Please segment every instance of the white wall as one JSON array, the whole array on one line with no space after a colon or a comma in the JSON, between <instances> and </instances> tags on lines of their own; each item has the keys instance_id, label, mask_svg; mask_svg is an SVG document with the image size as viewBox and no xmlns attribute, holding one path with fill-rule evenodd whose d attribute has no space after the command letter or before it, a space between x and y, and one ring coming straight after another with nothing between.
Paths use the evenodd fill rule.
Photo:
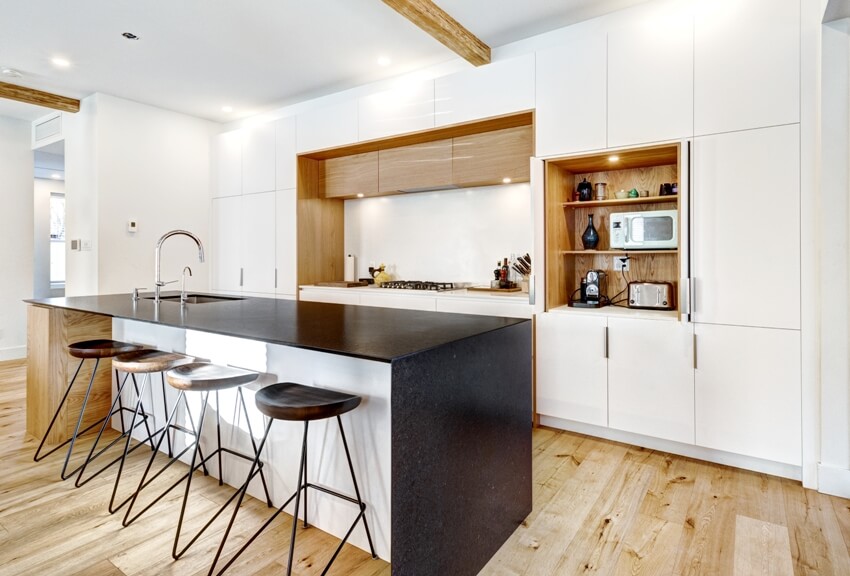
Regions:
<instances>
[{"instance_id":1,"label":"white wall","mask_svg":"<svg viewBox=\"0 0 850 576\"><path fill-rule=\"evenodd\" d=\"M0 197L2 204L0 211L0 231L2 238L0 245L0 361L26 357L26 306L21 300L32 297L33 269L32 261L33 245L33 158L30 140L30 122L0 116Z\"/></svg>"},{"instance_id":2,"label":"white wall","mask_svg":"<svg viewBox=\"0 0 850 576\"><path fill-rule=\"evenodd\" d=\"M128 292L136 287L154 290L154 251L157 240L166 231L180 228L190 230L209 244L210 136L218 131L218 124L103 94L96 94L83 100L79 114L66 114L66 236L68 240L66 292L68 296ZM188 238L171 238L163 249L162 280L178 279L185 264L192 268L193 276L186 286L198 291L209 288L208 265L199 263L197 250ZM90 251L70 251L71 238L92 242ZM126 230L129 218L138 221L138 231L132 235Z\"/></svg>"},{"instance_id":3,"label":"white wall","mask_svg":"<svg viewBox=\"0 0 850 576\"><path fill-rule=\"evenodd\" d=\"M824 440L821 446L820 490L850 498L850 355L850 312L847 301L850 285L850 170L847 163L850 156L850 20L845 19L823 26L821 156L821 220L820 224L821 270L820 293L822 305L821 326L821 435Z\"/></svg>"},{"instance_id":4,"label":"white wall","mask_svg":"<svg viewBox=\"0 0 850 576\"><path fill-rule=\"evenodd\" d=\"M394 279L457 282L472 282L476 284L489 284L497 261L513 253L524 254L532 251L532 224L530 187L527 183L422 193L345 201L345 254L354 254L357 260L357 278L368 276L368 267L372 261L376 266L383 262Z\"/></svg>"}]
</instances>

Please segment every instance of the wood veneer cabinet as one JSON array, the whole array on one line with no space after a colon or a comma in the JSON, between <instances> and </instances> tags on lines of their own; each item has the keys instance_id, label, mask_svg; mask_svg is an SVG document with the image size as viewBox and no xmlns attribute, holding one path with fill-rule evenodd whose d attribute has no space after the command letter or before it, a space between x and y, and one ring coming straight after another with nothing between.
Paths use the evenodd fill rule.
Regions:
<instances>
[{"instance_id":1,"label":"wood veneer cabinet","mask_svg":"<svg viewBox=\"0 0 850 576\"><path fill-rule=\"evenodd\" d=\"M608 161L612 152L550 160L546 162L545 230L546 240L546 305L548 310L568 305L588 270L604 270L607 274L607 295L612 297L625 289L629 280L671 282L678 297L677 285L680 275L679 250L635 250L611 249L608 228L611 213L679 209L679 195L658 196L661 183L679 182L680 166L680 144L672 144L617 151L617 162ZM573 199L578 184L585 178L592 183L607 182L608 199L579 202ZM594 217L594 225L601 237L596 250L584 250L581 239L591 213ZM620 199L614 198L615 191L632 189L649 190L649 197ZM614 271L615 258L624 255L630 256L630 270L625 275ZM682 237L681 214L679 210L680 246Z\"/></svg>"},{"instance_id":2,"label":"wood veneer cabinet","mask_svg":"<svg viewBox=\"0 0 850 576\"><path fill-rule=\"evenodd\" d=\"M527 182L530 178L530 166L529 159L532 155L533 147L533 131L531 125L512 128L454 138L452 157L452 183L459 187L466 187L486 185L501 184L505 178L509 178L514 182Z\"/></svg>"},{"instance_id":3,"label":"wood veneer cabinet","mask_svg":"<svg viewBox=\"0 0 850 576\"><path fill-rule=\"evenodd\" d=\"M380 150L378 160L378 193L383 194L392 194L402 190L413 191L420 189L452 186L452 139L445 139L413 145Z\"/></svg>"},{"instance_id":4,"label":"wood veneer cabinet","mask_svg":"<svg viewBox=\"0 0 850 576\"><path fill-rule=\"evenodd\" d=\"M320 177L320 185L326 198L355 197L359 194L371 196L376 194L378 187L378 164L379 156L378 152L365 153L328 159L321 162Z\"/></svg>"},{"instance_id":5,"label":"wood veneer cabinet","mask_svg":"<svg viewBox=\"0 0 850 576\"><path fill-rule=\"evenodd\" d=\"M71 310L30 305L28 309L27 404L27 433L40 439L45 432L79 363L78 359L71 357L67 351L67 346L73 342L112 337L112 320L108 316L89 314ZM84 363L67 400L47 440L47 444L56 444L70 437L76 424L94 364L93 360ZM83 422L83 427L93 424L108 413L111 403L111 359L101 359Z\"/></svg>"}]
</instances>

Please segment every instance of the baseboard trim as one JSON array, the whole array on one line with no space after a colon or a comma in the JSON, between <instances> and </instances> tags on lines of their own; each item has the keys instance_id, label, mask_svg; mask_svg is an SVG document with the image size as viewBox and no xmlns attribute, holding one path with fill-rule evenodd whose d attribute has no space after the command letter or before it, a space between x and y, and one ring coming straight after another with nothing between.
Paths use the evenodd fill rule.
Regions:
<instances>
[{"instance_id":1,"label":"baseboard trim","mask_svg":"<svg viewBox=\"0 0 850 576\"><path fill-rule=\"evenodd\" d=\"M27 346L19 346L15 347L4 348L0 349L0 361L24 359L27 357Z\"/></svg>"},{"instance_id":2,"label":"baseboard trim","mask_svg":"<svg viewBox=\"0 0 850 576\"><path fill-rule=\"evenodd\" d=\"M802 467L722 451L688 444L661 439L563 419L540 415L540 424L546 426L610 440L715 463L796 480L802 480Z\"/></svg>"},{"instance_id":3,"label":"baseboard trim","mask_svg":"<svg viewBox=\"0 0 850 576\"><path fill-rule=\"evenodd\" d=\"M822 464L818 464L818 491L827 494L844 498L850 498L850 470Z\"/></svg>"}]
</instances>

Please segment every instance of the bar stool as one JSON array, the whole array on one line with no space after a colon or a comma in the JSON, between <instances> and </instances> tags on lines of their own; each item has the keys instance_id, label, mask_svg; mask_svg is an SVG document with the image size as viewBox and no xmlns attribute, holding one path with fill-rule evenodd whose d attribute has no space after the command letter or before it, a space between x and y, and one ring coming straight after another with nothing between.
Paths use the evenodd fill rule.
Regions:
<instances>
[{"instance_id":1,"label":"bar stool","mask_svg":"<svg viewBox=\"0 0 850 576\"><path fill-rule=\"evenodd\" d=\"M259 390L255 398L258 409L269 418L260 446L261 451L268 437L272 425L275 420L304 421L304 427L297 490L284 503L245 543L218 573L220 576L271 523L294 498L295 502L286 575L291 576L299 508L302 489L304 492L304 527L308 527L307 512L307 488L312 488L355 504L360 508L358 514L321 574L325 576L358 522L362 518L372 557L377 558L365 515L366 505L361 498L340 416L356 408L361 402L361 397L324 389L292 383L277 383ZM354 488L355 498L322 486L307 481L307 438L309 421L336 417ZM248 487L243 484L233 516L224 534L209 572L212 575ZM259 466L259 452L252 467Z\"/></svg>"},{"instance_id":2,"label":"bar stool","mask_svg":"<svg viewBox=\"0 0 850 576\"><path fill-rule=\"evenodd\" d=\"M162 436L158 440L156 448L125 513L124 526L129 525L185 479L186 485L172 551L173 558L179 559L241 492L259 472L268 506L272 505L262 465L252 466L251 471L241 486L210 518L184 548L178 550L193 474L209 460L217 456L219 472L219 485L223 484L222 454L229 454L257 464L259 451L255 440L241 386L257 380L258 373L237 368L206 363L191 363L176 367L166 373L167 383L179 391L179 396L168 418L167 426L172 424L182 400L189 414L186 392L199 392L204 394L197 428L195 445L189 471L153 500L135 516L131 517L132 510L138 496L147 484L146 479L162 441ZM246 454L221 446L221 429L219 391L236 387L237 399L244 415L253 449L253 454ZM201 452L199 439L203 430L204 418L209 402L210 391L216 394L216 432L217 448L205 458ZM165 467L170 466L176 459L172 459Z\"/></svg>"},{"instance_id":3,"label":"bar stool","mask_svg":"<svg viewBox=\"0 0 850 576\"><path fill-rule=\"evenodd\" d=\"M88 459L71 472L67 472L68 467L77 438L99 425L111 419L116 410L116 404L112 406L108 415L80 431L100 360L104 358L112 358L125 353L140 350L142 346L109 339L96 339L69 344L67 350L71 356L80 360L76 370L66 389L62 398L37 449L33 459L37 462L70 443L60 475L63 481L76 473L88 463ZM88 359L95 359L94 366L79 413L74 431L70 437L44 454L41 451L64 406L84 363ZM117 411L129 410L119 403ZM143 420L146 426L148 415L143 412ZM122 426L122 436L129 433ZM116 368L116 385L119 380ZM123 386L123 382L118 388L119 393Z\"/></svg>"},{"instance_id":4,"label":"bar stool","mask_svg":"<svg viewBox=\"0 0 850 576\"><path fill-rule=\"evenodd\" d=\"M113 359L113 367L130 375L137 393L137 400L130 426L130 431L134 430L139 416L143 409L143 396L146 388L151 382L153 373L165 371L180 365L196 361L195 358L178 353L160 351L153 349L141 349L119 355ZM184 432L194 434L194 423L191 430L181 427L166 425L151 433L149 430L146 438L131 448L131 434L127 434L123 453L85 480L84 476L87 466L95 457L95 451L102 435L109 423L109 420L103 422L101 429L90 451L89 457L80 470L75 485L78 487L83 485L115 463L119 464L108 509L112 514L131 500L132 494L116 506L115 501L127 455L149 441L152 450L154 450L154 438L158 436L160 440L167 437L169 442L169 455L171 456L171 442L168 434L171 429L176 428ZM143 374L141 387L136 380L136 374ZM187 446L174 459L178 458L191 448ZM164 403L166 402L164 382L163 376L162 390ZM110 446L108 446L97 453L99 455Z\"/></svg>"}]
</instances>

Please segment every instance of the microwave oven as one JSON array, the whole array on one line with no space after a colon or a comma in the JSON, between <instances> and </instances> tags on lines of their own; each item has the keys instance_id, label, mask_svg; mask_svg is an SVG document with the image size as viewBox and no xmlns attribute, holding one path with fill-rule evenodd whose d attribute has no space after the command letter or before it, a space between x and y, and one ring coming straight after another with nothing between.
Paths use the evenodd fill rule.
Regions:
<instances>
[{"instance_id":1,"label":"microwave oven","mask_svg":"<svg viewBox=\"0 0 850 576\"><path fill-rule=\"evenodd\" d=\"M678 210L658 210L654 211L612 213L609 218L609 233L611 249L626 249L630 250L651 249L674 249L678 247Z\"/></svg>"}]
</instances>

